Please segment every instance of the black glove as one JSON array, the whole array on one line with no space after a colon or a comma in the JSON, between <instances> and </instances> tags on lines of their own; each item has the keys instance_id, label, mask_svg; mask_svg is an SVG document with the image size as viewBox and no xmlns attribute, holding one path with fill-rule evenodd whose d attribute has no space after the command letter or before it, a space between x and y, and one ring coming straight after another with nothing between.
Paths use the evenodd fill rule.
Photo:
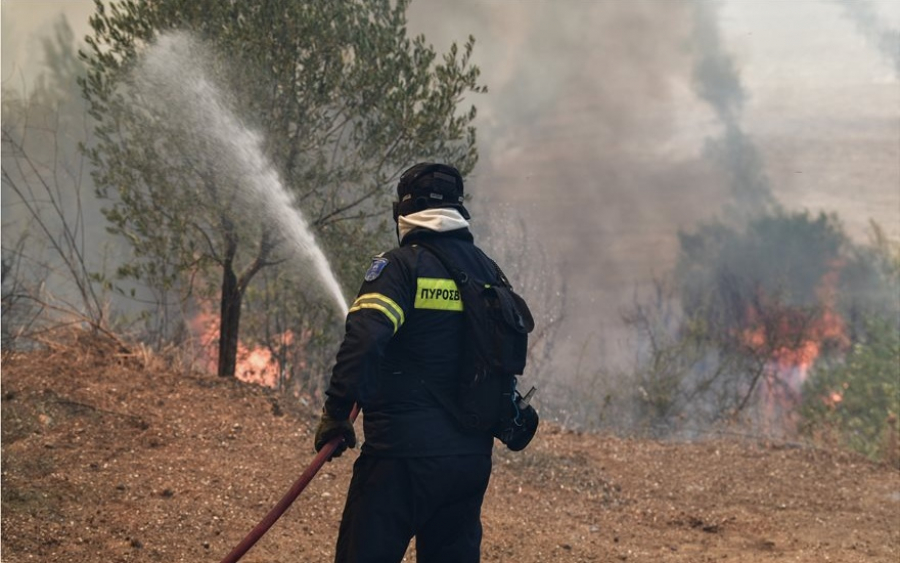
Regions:
<instances>
[{"instance_id":1,"label":"black glove","mask_svg":"<svg viewBox=\"0 0 900 563\"><path fill-rule=\"evenodd\" d=\"M348 418L340 419L335 419L324 410L316 431L314 444L316 452L318 452L335 437L343 437L343 439L338 445L333 454L329 457L329 461L334 458L341 456L348 447L353 449L356 445L356 436L352 422Z\"/></svg>"}]
</instances>

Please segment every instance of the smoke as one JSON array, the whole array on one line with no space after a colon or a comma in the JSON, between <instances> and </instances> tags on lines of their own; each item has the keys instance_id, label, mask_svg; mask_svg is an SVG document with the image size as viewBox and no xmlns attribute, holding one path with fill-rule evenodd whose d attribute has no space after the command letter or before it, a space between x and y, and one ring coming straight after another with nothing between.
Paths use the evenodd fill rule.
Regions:
<instances>
[{"instance_id":1,"label":"smoke","mask_svg":"<svg viewBox=\"0 0 900 563\"><path fill-rule=\"evenodd\" d=\"M788 167L798 152L777 153L778 177L772 178L772 133L791 135L777 140L797 151L826 146L835 151L844 138L824 138L809 125L827 123L829 136L844 135L847 124L816 113L818 106L805 106L801 119L780 113L782 106L769 107L768 140L756 137L760 107L745 79L746 52L733 36L723 34L723 11L735 5L706 2L483 2L472 0L448 6L422 0L411 5L409 26L442 50L471 33L476 39L474 59L490 92L471 101L478 107L479 162L468 181L473 222L482 244L501 257L511 255L502 225L496 225L497 209L517 213L529 234L529 242L542 249L546 260L502 264L514 280L541 275L564 279L558 301L563 303L558 338L548 371L555 373L557 390L541 389L541 400L564 398L568 389L618 370L633 368L633 342L621 319L622 313L653 290L653 280L673 270L680 252L678 233L718 219L738 228L778 208L785 182L808 182L813 193L820 185L812 171ZM826 181L837 184L839 175L830 167ZM777 19L778 10L758 10L767 18ZM779 90L800 99L805 90ZM752 24L746 24L747 41L754 40ZM478 229L481 221L500 228ZM801 52L802 57L829 55Z\"/></svg>"},{"instance_id":2,"label":"smoke","mask_svg":"<svg viewBox=\"0 0 900 563\"><path fill-rule=\"evenodd\" d=\"M9 54L15 43L7 38L7 7L4 2L3 71L3 177L0 187L3 221L4 297L9 297L5 289L16 284L21 292L42 303L52 303L59 311L42 316L41 322L58 323L61 317L100 319L104 303L89 287L89 274L101 271L105 264L118 261L123 246L107 237L104 218L94 192L86 158L78 145L91 146L92 139L88 125L87 106L82 99L76 79L84 70L77 56L77 46L72 28L64 17L46 19L46 35L31 39L27 57L31 65L25 73L17 66L17 58ZM4 301L4 322L11 311L17 312L18 307Z\"/></svg>"},{"instance_id":3,"label":"smoke","mask_svg":"<svg viewBox=\"0 0 900 563\"><path fill-rule=\"evenodd\" d=\"M753 142L742 130L741 119L745 96L740 77L733 61L723 48L716 17L716 4L709 2L696 2L695 7L695 24L693 36L697 59L693 75L697 94L711 105L724 129L723 138L710 140L706 146L710 159L720 165L728 175L729 187L734 200L726 206L729 218L741 222L757 217L772 209L774 199L759 154Z\"/></svg>"},{"instance_id":4,"label":"smoke","mask_svg":"<svg viewBox=\"0 0 900 563\"><path fill-rule=\"evenodd\" d=\"M451 13L431 4L417 12L413 3L410 20L441 48L464 30L476 36L475 56L489 88L488 100L472 100L479 108L479 163L469 181L474 223L493 220L495 207L510 204L521 216L534 242L544 248L549 259L541 273L566 279L559 347L555 349L555 372L563 386L578 372L593 373L605 364L628 362L626 334L619 317L636 292L646 290L653 276L669 270L675 263L678 229L715 216L729 198L721 172L702 158L704 139L721 130L716 113L693 93L692 72L695 62L690 43L694 23L691 2L639 2L556 3L538 2L469 3ZM490 250L502 249L505 243L502 231L481 242ZM513 276L528 276L532 272L512 271ZM434 29L444 30L444 35L431 35Z\"/></svg>"},{"instance_id":5,"label":"smoke","mask_svg":"<svg viewBox=\"0 0 900 563\"><path fill-rule=\"evenodd\" d=\"M855 24L860 33L872 43L891 65L896 76L900 77L900 30L889 29L878 16L872 3L865 0L834 0L843 7L845 15Z\"/></svg>"}]
</instances>

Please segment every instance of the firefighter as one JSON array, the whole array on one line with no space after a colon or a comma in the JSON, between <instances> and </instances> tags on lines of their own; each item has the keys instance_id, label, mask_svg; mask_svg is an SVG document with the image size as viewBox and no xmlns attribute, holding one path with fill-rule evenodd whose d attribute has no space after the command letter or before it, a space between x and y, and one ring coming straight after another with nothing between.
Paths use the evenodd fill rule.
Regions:
<instances>
[{"instance_id":1,"label":"firefighter","mask_svg":"<svg viewBox=\"0 0 900 563\"><path fill-rule=\"evenodd\" d=\"M493 267L475 247L463 201L463 179L456 168L444 164L420 163L405 171L399 180L394 211L399 247L374 257L346 319L345 336L337 354L314 444L317 451L337 435L344 439L335 456L356 445L356 435L348 417L355 402L363 411L364 442L354 467L340 526L335 562L400 562L414 536L418 562L479 562L482 531L480 512L491 471L492 434L463 430L435 396L436 392L452 396L457 387L463 325L462 304L456 284L436 257L416 242L428 240L466 270L488 277Z\"/></svg>"}]
</instances>

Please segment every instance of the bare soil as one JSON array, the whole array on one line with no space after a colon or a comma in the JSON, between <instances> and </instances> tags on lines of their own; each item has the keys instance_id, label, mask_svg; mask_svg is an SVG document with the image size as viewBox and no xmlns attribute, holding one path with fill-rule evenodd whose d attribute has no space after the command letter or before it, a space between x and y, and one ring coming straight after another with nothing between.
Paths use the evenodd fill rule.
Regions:
<instances>
[{"instance_id":1,"label":"bare soil","mask_svg":"<svg viewBox=\"0 0 900 563\"><path fill-rule=\"evenodd\" d=\"M53 345L48 351L4 354L2 365L2 562L219 562L280 499L313 458L312 433L319 409L260 387L197 373L186 375L165 366L159 358L108 340L81 337L79 342ZM495 448L495 468L484 506L483 561L548 562L712 562L900 562L900 472L848 453L743 439L672 443L576 433L545 422L529 449L518 454ZM292 507L245 556L241 562L330 562L355 450L326 465ZM406 560L416 560L413 545Z\"/></svg>"}]
</instances>

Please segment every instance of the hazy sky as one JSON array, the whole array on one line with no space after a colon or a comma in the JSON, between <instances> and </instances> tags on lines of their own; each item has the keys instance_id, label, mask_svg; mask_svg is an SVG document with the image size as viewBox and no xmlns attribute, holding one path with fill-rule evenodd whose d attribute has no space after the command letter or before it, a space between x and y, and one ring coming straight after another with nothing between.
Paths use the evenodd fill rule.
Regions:
<instances>
[{"instance_id":1,"label":"hazy sky","mask_svg":"<svg viewBox=\"0 0 900 563\"><path fill-rule=\"evenodd\" d=\"M877 221L894 239L900 239L900 2L884 0L726 0L721 2L585 0L425 0L413 2L409 15L411 31L425 34L440 52L471 34L476 37L475 60L490 91L466 101L477 105L480 162L468 184L476 223L489 207L522 218L550 257L541 269L566 281L566 355L587 343L600 354L616 346L613 327L635 288L672 267L677 251L677 232L747 204L740 190L763 191L788 209L838 212L851 236L865 241L869 219ZM27 83L40 68L39 36L51 30L54 19L65 12L78 38L85 34L93 3L2 0L2 74L4 87ZM729 158L728 145L737 140L759 160L739 163ZM744 179L734 170L744 165Z\"/></svg>"}]
</instances>

